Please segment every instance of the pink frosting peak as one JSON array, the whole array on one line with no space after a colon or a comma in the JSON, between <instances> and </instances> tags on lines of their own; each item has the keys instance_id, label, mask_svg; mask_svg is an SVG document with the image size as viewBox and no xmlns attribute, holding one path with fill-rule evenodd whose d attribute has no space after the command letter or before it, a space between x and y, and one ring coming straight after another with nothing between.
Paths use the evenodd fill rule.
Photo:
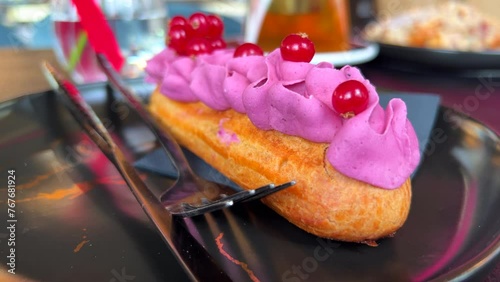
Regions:
<instances>
[{"instance_id":1,"label":"pink frosting peak","mask_svg":"<svg viewBox=\"0 0 500 282\"><path fill-rule=\"evenodd\" d=\"M267 77L253 83L243 91L243 102L247 114L252 122L258 127L264 130L274 129L290 135L298 136L316 142L329 142L336 131L341 125L341 119L320 101L311 97L307 90L305 83L306 74L315 66L308 63L300 63L284 61L281 56L279 48L268 55L265 60L267 67ZM326 67L332 65L320 65Z\"/></svg>"},{"instance_id":2,"label":"pink frosting peak","mask_svg":"<svg viewBox=\"0 0 500 282\"><path fill-rule=\"evenodd\" d=\"M189 57L177 57L169 63L169 67L165 69L165 70L160 88L160 92L175 100L183 102L194 102L199 100L193 93L189 87L191 79L191 74L196 67L196 62Z\"/></svg>"},{"instance_id":3,"label":"pink frosting peak","mask_svg":"<svg viewBox=\"0 0 500 282\"><path fill-rule=\"evenodd\" d=\"M148 61L145 69L146 75L146 81L157 84L160 83L163 79L164 74L169 67L169 65L176 57L176 52L168 48L167 47Z\"/></svg>"},{"instance_id":4,"label":"pink frosting peak","mask_svg":"<svg viewBox=\"0 0 500 282\"><path fill-rule=\"evenodd\" d=\"M242 95L245 89L251 84L257 81L259 81L265 78L267 71L267 67L265 63L265 56L246 56L244 57L239 57L229 60L227 64L227 75L224 81L224 94L226 99L233 109L241 113L246 113L245 106L244 108Z\"/></svg>"},{"instance_id":5,"label":"pink frosting peak","mask_svg":"<svg viewBox=\"0 0 500 282\"><path fill-rule=\"evenodd\" d=\"M418 142L414 129L408 119L406 106L401 99L392 99L385 110L379 105L379 97L373 85L365 79L357 68L346 66L338 70L328 63L313 64L307 63L284 61L278 48L266 56L254 56L233 58L233 49L215 51L209 55L201 55L194 58L177 56L171 50L167 49L148 62L147 72L149 81L161 83L160 92L172 99L187 102L201 101L215 110L233 109L241 113L246 113L254 125L263 130L276 130L289 135L298 136L313 142L330 143L325 158L334 168L345 175L385 189L394 189L402 185L415 169L421 159ZM368 105L366 110L349 119L345 119L335 112L332 105L332 97L336 87L348 80L357 80L364 84L368 91ZM235 141L224 130L220 130L219 135L221 142Z\"/></svg>"},{"instance_id":6,"label":"pink frosting peak","mask_svg":"<svg viewBox=\"0 0 500 282\"><path fill-rule=\"evenodd\" d=\"M420 159L418 140L414 130L407 118L407 111L405 103L399 99L392 99L389 103L385 112L379 103L379 97L374 87L363 77L358 69L347 66L339 70L317 67L310 71L306 80L306 87L313 96L327 105L333 112L332 98L335 88L341 83L347 80L357 80L363 83L369 92L369 100L367 109L354 117L347 119L343 119L343 123L330 141L330 145L325 156L335 169L348 176L387 189L393 189L401 186L416 168Z\"/></svg>"},{"instance_id":7,"label":"pink frosting peak","mask_svg":"<svg viewBox=\"0 0 500 282\"><path fill-rule=\"evenodd\" d=\"M411 123L406 119L407 111L405 103L399 99L392 99L384 112L378 104L372 108L373 112L367 112L345 121L344 125L335 136L330 145L326 157L337 170L342 173L373 185L390 189L394 189L402 185L415 169L419 163L420 157L417 138Z\"/></svg>"},{"instance_id":8,"label":"pink frosting peak","mask_svg":"<svg viewBox=\"0 0 500 282\"><path fill-rule=\"evenodd\" d=\"M191 74L192 78L190 85L190 88L194 95L201 101L208 106L216 110L226 110L230 108L230 104L226 99L224 95L224 80L226 76L226 63L233 55L233 50L224 49L215 51L211 54L207 55L201 55L196 58L198 66Z\"/></svg>"}]
</instances>

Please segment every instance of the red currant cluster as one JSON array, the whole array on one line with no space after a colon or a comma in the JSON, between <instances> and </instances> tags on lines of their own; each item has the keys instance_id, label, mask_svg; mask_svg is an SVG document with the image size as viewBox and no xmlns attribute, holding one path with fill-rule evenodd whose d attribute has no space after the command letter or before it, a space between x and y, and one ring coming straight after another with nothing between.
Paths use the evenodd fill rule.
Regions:
<instances>
[{"instance_id":1,"label":"red currant cluster","mask_svg":"<svg viewBox=\"0 0 500 282\"><path fill-rule=\"evenodd\" d=\"M209 14L205 14L198 12L192 14L187 18L180 16L174 16L170 21L168 25L168 30L167 45L176 51L178 55L191 56L196 56L202 54L210 54L213 50L226 48L226 43L222 38L224 27L222 20L217 16Z\"/></svg>"}]
</instances>

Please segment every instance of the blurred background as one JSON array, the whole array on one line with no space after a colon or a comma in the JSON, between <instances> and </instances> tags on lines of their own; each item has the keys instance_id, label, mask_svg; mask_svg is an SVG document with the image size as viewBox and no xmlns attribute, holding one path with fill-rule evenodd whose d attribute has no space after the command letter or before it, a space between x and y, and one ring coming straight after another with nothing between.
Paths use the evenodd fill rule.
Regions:
<instances>
[{"instance_id":1,"label":"blurred background","mask_svg":"<svg viewBox=\"0 0 500 282\"><path fill-rule=\"evenodd\" d=\"M237 42L248 41L249 27L253 26L256 7L265 2L271 3L262 22L265 27L255 40L264 50L269 51L278 46L280 40L295 26L308 27L305 31L315 43L318 52L346 51L353 48L352 39L358 38L366 25L376 19L393 18L412 8L443 3L449 0L222 0L218 1L200 0L97 0L101 4L116 35L123 53L127 59L127 67L121 73L128 77L137 77L145 66L145 62L165 46L165 26L169 18L175 15L189 16L195 11L217 14L224 20L224 38L229 42ZM29 49L53 49L61 62L66 65L71 73L77 74L76 82L90 82L104 80L104 76L93 62L94 55L83 37L76 13L69 0L0 0L0 48ZM497 0L463 0L455 2L469 3L479 9L482 13L500 21L500 7ZM283 20L284 16L309 13L306 17ZM321 19L313 18L319 7ZM324 38L333 42L323 43ZM263 38L265 32L268 42Z\"/></svg>"},{"instance_id":2,"label":"blurred background","mask_svg":"<svg viewBox=\"0 0 500 282\"><path fill-rule=\"evenodd\" d=\"M375 7L379 15L387 13L391 13L392 17L405 10L416 7L442 3L449 1L447 0L375 0ZM487 14L500 20L500 7L497 0L459 0L458 2L466 3L474 6L486 14Z\"/></svg>"},{"instance_id":3,"label":"blurred background","mask_svg":"<svg viewBox=\"0 0 500 282\"><path fill-rule=\"evenodd\" d=\"M13 47L37 49L44 48L51 48L55 42L53 26L51 20L51 13L50 0L0 0L0 48ZM217 13L222 16L226 24L226 36L239 36L243 31L244 22L250 2L258 2L258 0L231 0L211 1L175 0L177 1L161 0L169 16L178 14L188 15L195 10ZM349 0L349 4L353 31L359 30L368 22L372 20L378 15L385 17L394 16L409 8L444 2L448 0ZM496 0L465 0L459 2L465 2L477 7L482 11L500 20L500 6ZM122 2L131 2L131 0Z\"/></svg>"},{"instance_id":4,"label":"blurred background","mask_svg":"<svg viewBox=\"0 0 500 282\"><path fill-rule=\"evenodd\" d=\"M52 48L56 43L55 32L51 17L53 14L53 9L51 9L51 0L0 0L0 48L13 47L36 49ZM192 1L188 0L184 1L180 0L173 1L163 0L159 0L164 6L166 13L165 22L169 16L178 14L187 16L193 12L198 10L213 13L218 13L224 20L226 24L226 35L230 36L234 35L241 34L242 28L247 6L247 2L243 0L221 1ZM127 0L122 1L116 1L126 5L135 1L143 3L153 1ZM53 3L58 3L65 2L55 0ZM116 2L112 1L103 0L103 2Z\"/></svg>"}]
</instances>

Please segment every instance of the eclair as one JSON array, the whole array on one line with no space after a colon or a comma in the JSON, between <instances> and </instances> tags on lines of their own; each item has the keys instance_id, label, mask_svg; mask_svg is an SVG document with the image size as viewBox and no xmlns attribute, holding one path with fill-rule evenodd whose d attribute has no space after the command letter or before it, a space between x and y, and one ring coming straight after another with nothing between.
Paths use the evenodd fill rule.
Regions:
<instances>
[{"instance_id":1,"label":"eclair","mask_svg":"<svg viewBox=\"0 0 500 282\"><path fill-rule=\"evenodd\" d=\"M263 202L291 223L309 233L326 238L351 242L372 242L380 238L391 236L404 224L410 211L411 195L411 175L420 161L418 140L407 115L405 103L399 99L390 100L385 110L381 107L376 89L355 67L345 66L339 69L327 62L310 64L310 50L299 50L300 54L283 46L267 54L260 53L257 46L230 48L222 47L199 53L179 49L179 44L170 44L149 61L146 68L147 79L158 86L150 98L148 109L158 122L175 137L177 141L244 189L251 189L270 183L283 183L295 179L296 185L264 198ZM300 35L292 43L308 40L306 36Z\"/></svg>"}]
</instances>

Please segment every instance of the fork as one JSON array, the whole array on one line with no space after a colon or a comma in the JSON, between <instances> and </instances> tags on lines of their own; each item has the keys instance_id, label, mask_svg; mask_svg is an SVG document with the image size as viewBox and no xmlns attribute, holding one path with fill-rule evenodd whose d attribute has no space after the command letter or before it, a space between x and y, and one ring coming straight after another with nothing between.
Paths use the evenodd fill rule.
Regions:
<instances>
[{"instance_id":1,"label":"fork","mask_svg":"<svg viewBox=\"0 0 500 282\"><path fill-rule=\"evenodd\" d=\"M164 206L171 214L183 217L189 217L214 211L231 206L238 202L244 202L258 199L296 184L292 181L278 186L269 184L254 190L245 190L236 193L228 186L209 181L199 177L193 172L179 145L167 133L163 134L156 126L153 121L142 108L141 103L130 90L126 88L120 89L126 91L124 95L145 120L165 147L173 150L171 156L180 175L177 180L162 197ZM64 101L69 103L69 108L75 118L85 130L94 142L115 166L126 181L134 194L145 209L155 208L151 211L145 211L151 216L156 216L158 210L154 203L153 195L142 181L133 167L129 164L120 148L114 142L109 133L97 115L85 101L76 87L70 81L66 80L49 64L45 63L45 71L52 85L69 99ZM169 199L179 194L190 197L203 195L198 202L184 202L178 203L179 199ZM165 205L168 199L176 204ZM227 197L230 192L234 193ZM115 77L119 77L115 72Z\"/></svg>"},{"instance_id":2,"label":"fork","mask_svg":"<svg viewBox=\"0 0 500 282\"><path fill-rule=\"evenodd\" d=\"M97 54L97 61L102 70L106 75L110 84L125 97L128 102L139 115L157 138L162 146L169 152L172 162L176 167L178 172L178 176L177 180L171 188L161 196L161 201L167 206L167 210L172 214L184 217L189 217L198 215L228 207L240 202L247 202L257 200L294 185L296 181L292 181L276 186L272 183L256 189L239 191L235 193L233 188L223 184L210 181L200 177L194 173L188 161L181 148L168 131L168 129L160 130L156 122L145 109L140 100L126 84L118 73L113 68L107 59L103 54ZM197 202L192 202L188 203L184 202L177 204L176 195L186 193L191 196L198 191L201 195Z\"/></svg>"},{"instance_id":3,"label":"fork","mask_svg":"<svg viewBox=\"0 0 500 282\"><path fill-rule=\"evenodd\" d=\"M198 241L194 238L180 221L180 217L176 217L166 211L164 206L155 195L151 192L130 163L126 159L123 153L116 145L96 115L80 95L77 89L73 84L66 80L49 64L45 62L43 70L47 80L55 91L67 97L63 101L72 115L103 153L113 164L124 179L140 205L170 248L192 281L208 281L217 275L219 281L232 281L223 271L214 259ZM202 272L198 265L206 265Z\"/></svg>"}]
</instances>

